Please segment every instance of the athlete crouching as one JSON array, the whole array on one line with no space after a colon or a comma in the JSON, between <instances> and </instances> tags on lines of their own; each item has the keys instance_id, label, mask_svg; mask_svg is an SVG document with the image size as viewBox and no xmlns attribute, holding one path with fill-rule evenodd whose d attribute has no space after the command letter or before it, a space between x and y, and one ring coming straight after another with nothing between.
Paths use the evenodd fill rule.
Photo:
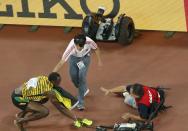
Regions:
<instances>
[{"instance_id":1,"label":"athlete crouching","mask_svg":"<svg viewBox=\"0 0 188 131\"><path fill-rule=\"evenodd\" d=\"M88 126L92 124L92 121L85 119L77 119L77 118L70 110L74 108L78 103L78 101L70 94L61 88L59 85L61 81L61 77L58 73L54 72L48 75L48 77L44 76L40 76L32 78L28 81L21 85L21 87L15 89L12 94L12 101L15 106L22 110L21 112L17 114L17 118L14 122L17 127L18 127L20 131L26 131L26 130L23 125L23 124L28 122L30 121L34 121L45 117L48 116L49 112L48 108L46 108L43 104L50 100L53 105L63 114L74 121L74 125L77 127L81 127L83 123L84 124Z\"/></svg>"}]
</instances>

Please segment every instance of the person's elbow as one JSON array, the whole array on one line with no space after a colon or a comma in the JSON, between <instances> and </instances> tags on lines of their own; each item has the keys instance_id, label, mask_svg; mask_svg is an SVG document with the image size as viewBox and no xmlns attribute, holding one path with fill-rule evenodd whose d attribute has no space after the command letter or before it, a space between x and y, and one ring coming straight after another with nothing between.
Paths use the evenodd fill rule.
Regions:
<instances>
[{"instance_id":1,"label":"person's elbow","mask_svg":"<svg viewBox=\"0 0 188 131\"><path fill-rule=\"evenodd\" d=\"M51 91L49 92L48 93L48 97L52 104L55 104L59 102L56 96L56 95L55 91Z\"/></svg>"}]
</instances>

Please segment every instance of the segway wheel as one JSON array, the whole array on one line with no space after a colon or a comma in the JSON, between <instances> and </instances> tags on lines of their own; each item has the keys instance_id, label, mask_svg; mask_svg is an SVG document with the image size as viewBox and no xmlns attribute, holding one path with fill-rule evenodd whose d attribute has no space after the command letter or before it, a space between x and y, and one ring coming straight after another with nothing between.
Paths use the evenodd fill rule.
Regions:
<instances>
[{"instance_id":1,"label":"segway wheel","mask_svg":"<svg viewBox=\"0 0 188 131\"><path fill-rule=\"evenodd\" d=\"M119 32L118 41L120 44L127 45L131 44L134 38L135 30L134 22L133 22L132 18L126 16L122 18L120 25Z\"/></svg>"}]
</instances>

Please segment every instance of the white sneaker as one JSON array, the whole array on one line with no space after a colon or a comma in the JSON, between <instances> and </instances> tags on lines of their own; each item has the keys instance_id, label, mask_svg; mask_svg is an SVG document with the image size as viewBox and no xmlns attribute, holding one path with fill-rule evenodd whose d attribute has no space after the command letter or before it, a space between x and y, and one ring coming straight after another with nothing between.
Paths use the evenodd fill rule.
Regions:
<instances>
[{"instance_id":1,"label":"white sneaker","mask_svg":"<svg viewBox=\"0 0 188 131\"><path fill-rule=\"evenodd\" d=\"M84 97L88 94L90 90L88 88L84 94Z\"/></svg>"}]
</instances>

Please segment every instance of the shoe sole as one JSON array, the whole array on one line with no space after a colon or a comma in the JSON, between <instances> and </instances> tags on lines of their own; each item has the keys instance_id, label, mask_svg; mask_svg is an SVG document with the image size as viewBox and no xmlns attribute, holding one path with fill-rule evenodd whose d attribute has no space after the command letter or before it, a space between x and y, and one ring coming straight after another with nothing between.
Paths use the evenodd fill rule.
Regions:
<instances>
[{"instance_id":1,"label":"shoe sole","mask_svg":"<svg viewBox=\"0 0 188 131\"><path fill-rule=\"evenodd\" d=\"M86 110L85 109L85 107L82 107L78 108L80 107L76 108L80 111Z\"/></svg>"},{"instance_id":2,"label":"shoe sole","mask_svg":"<svg viewBox=\"0 0 188 131\"><path fill-rule=\"evenodd\" d=\"M82 109L77 109L80 111L84 111L86 109L84 108Z\"/></svg>"}]
</instances>

